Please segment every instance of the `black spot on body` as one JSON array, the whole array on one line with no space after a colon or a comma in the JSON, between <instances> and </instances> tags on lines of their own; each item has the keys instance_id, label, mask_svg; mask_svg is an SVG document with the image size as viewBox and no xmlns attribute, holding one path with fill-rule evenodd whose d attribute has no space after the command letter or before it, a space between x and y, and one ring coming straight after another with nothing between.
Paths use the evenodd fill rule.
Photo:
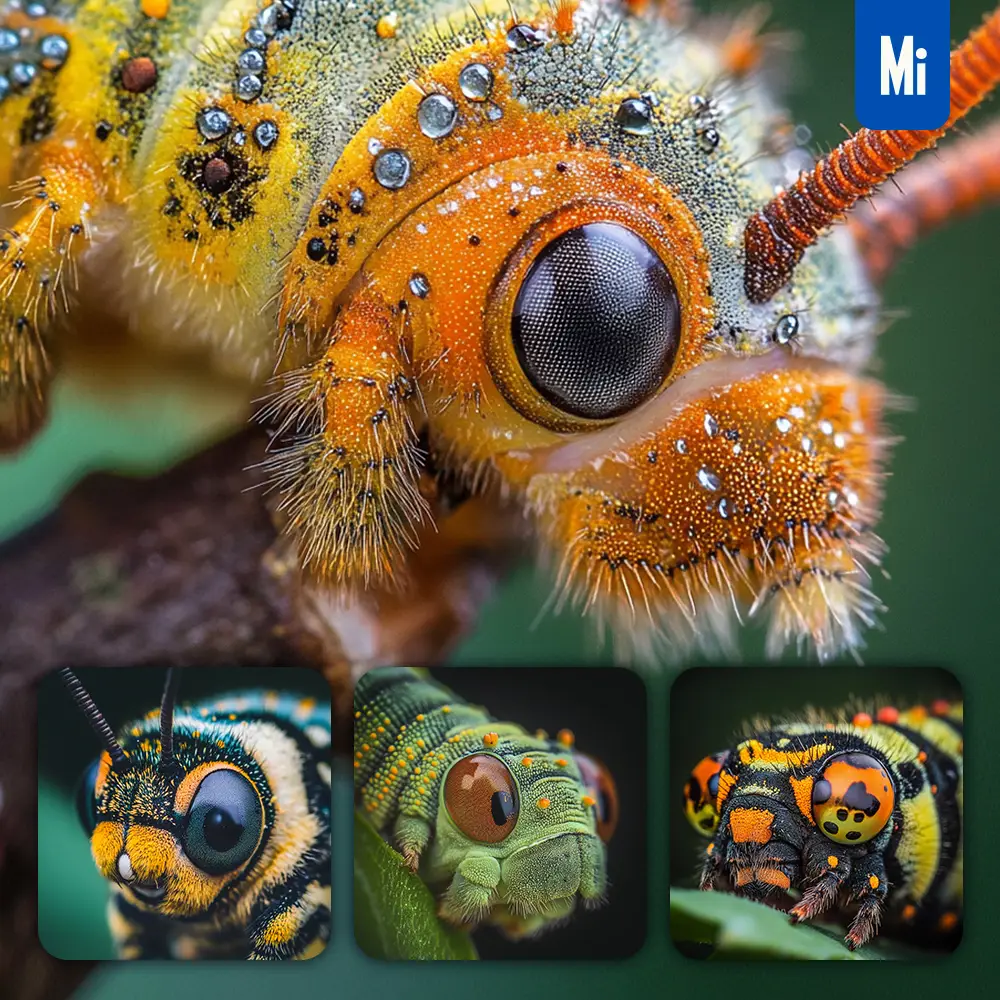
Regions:
<instances>
[{"instance_id":1,"label":"black spot on body","mask_svg":"<svg viewBox=\"0 0 1000 1000\"><path fill-rule=\"evenodd\" d=\"M854 841L860 839L862 835L860 831L851 831L846 834L846 839Z\"/></svg>"},{"instance_id":2,"label":"black spot on body","mask_svg":"<svg viewBox=\"0 0 1000 1000\"><path fill-rule=\"evenodd\" d=\"M841 821L846 821L849 815L848 810L843 808L837 810L837 819Z\"/></svg>"},{"instance_id":3,"label":"black spot on body","mask_svg":"<svg viewBox=\"0 0 1000 1000\"><path fill-rule=\"evenodd\" d=\"M839 833L839 827L833 822L828 821L823 824L824 830L832 835L835 835Z\"/></svg>"}]
</instances>

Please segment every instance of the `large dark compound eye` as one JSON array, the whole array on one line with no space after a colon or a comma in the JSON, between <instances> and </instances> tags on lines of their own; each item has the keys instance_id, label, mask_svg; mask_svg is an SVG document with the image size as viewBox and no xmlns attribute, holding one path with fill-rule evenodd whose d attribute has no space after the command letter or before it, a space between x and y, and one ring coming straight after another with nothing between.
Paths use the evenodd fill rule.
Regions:
<instances>
[{"instance_id":1,"label":"large dark compound eye","mask_svg":"<svg viewBox=\"0 0 1000 1000\"><path fill-rule=\"evenodd\" d=\"M512 312L512 335L517 358L527 378L542 396L565 413L588 419L606 419L624 414L650 397L660 387L672 366L679 345L680 311L676 286L664 264L646 242L621 225L593 222L568 231L551 241L535 258L521 285Z\"/></svg>"},{"instance_id":2,"label":"large dark compound eye","mask_svg":"<svg viewBox=\"0 0 1000 1000\"><path fill-rule=\"evenodd\" d=\"M263 814L260 798L250 781L237 771L227 768L211 772L201 783L189 809L184 836L184 849L191 861L199 868L209 874L216 875L233 871L245 863L253 853L259 841L263 822Z\"/></svg>"}]
</instances>

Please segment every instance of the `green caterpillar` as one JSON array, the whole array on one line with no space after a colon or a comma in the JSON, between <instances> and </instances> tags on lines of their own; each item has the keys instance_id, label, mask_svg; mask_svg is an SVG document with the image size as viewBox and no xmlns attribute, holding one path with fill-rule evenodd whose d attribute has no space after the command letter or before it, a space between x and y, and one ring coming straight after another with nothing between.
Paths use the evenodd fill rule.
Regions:
<instances>
[{"instance_id":1,"label":"green caterpillar","mask_svg":"<svg viewBox=\"0 0 1000 1000\"><path fill-rule=\"evenodd\" d=\"M694 829L711 840L704 853L700 884L702 889L725 889L762 900L792 889L803 894L789 912L796 923L830 915L847 902L854 910L845 942L853 950L875 936L883 917L898 936L944 949L956 947L961 935L963 888L963 705L942 700L903 711L889 705L831 717L810 713L802 720L760 726L729 750L707 756L696 765L683 791L684 810Z\"/></svg>"},{"instance_id":2,"label":"green caterpillar","mask_svg":"<svg viewBox=\"0 0 1000 1000\"><path fill-rule=\"evenodd\" d=\"M467 929L488 922L513 939L535 935L570 916L579 902L597 906L606 894L606 847L617 821L617 797L612 779L601 763L575 750L572 733L563 729L553 741L541 733L531 737L519 725L498 722L481 707L469 705L447 688L417 670L394 668L367 672L360 680L355 691L355 802L379 831L387 832L413 871L440 894L440 916Z\"/></svg>"}]
</instances>

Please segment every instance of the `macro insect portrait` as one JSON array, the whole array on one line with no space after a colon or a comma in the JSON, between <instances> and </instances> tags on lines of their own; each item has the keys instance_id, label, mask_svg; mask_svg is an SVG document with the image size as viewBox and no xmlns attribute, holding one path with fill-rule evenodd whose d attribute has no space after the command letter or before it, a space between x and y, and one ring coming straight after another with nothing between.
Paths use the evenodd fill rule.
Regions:
<instances>
[{"instance_id":1,"label":"macro insect portrait","mask_svg":"<svg viewBox=\"0 0 1000 1000\"><path fill-rule=\"evenodd\" d=\"M357 819L355 826L355 927L358 941L368 953L381 958L607 958L630 956L642 945L645 933L644 843L645 699L642 681L625 670L464 668L428 672L406 668L382 668L362 675L355 692L354 776ZM544 721L571 724L551 733L531 725ZM475 702L490 702L492 711Z\"/></svg>"},{"instance_id":2,"label":"macro insect portrait","mask_svg":"<svg viewBox=\"0 0 1000 1000\"><path fill-rule=\"evenodd\" d=\"M611 629L625 658L700 647L731 649L741 615L765 621L769 656L791 646L824 658L858 651L882 608L873 579L886 551L878 532L890 435L884 421L893 393L869 374L886 317L876 285L916 233L995 194L996 128L954 142L942 158L921 160L901 194L886 183L984 101L1000 77L1000 9L971 25L951 57L950 117L934 131L859 131L816 162L768 84L769 44L750 14L721 33L682 4L624 0L490 0L472 7L449 0L403 0L390 6L334 0L80 0L76 3L4 1L0 8L0 185L9 191L0 250L0 435L11 450L24 446L43 424L60 358L86 355L91 375L122 340L163 356L196 358L202 372L243 387L245 423L255 414L271 436L256 478L270 490L287 557L324 619L316 631L348 653L378 648L379 613L402 587L445 617L470 618L466 606L437 582L466 568L456 553L492 551L497 562L520 541L555 570L554 607L575 603Z\"/></svg>"},{"instance_id":3,"label":"macro insect portrait","mask_svg":"<svg viewBox=\"0 0 1000 1000\"><path fill-rule=\"evenodd\" d=\"M39 932L46 949L63 958L186 959L234 958L272 960L313 958L325 948L330 928L330 711L328 690L321 676L307 670L234 669L209 671L155 670L62 672L45 683L40 699ZM66 781L76 774L75 819Z\"/></svg>"},{"instance_id":4,"label":"macro insect portrait","mask_svg":"<svg viewBox=\"0 0 1000 1000\"><path fill-rule=\"evenodd\" d=\"M961 939L963 911L964 724L962 696L954 677L941 670L902 668L882 671L830 670L818 685L813 677L787 682L787 671L751 670L731 684L731 672L700 668L682 675L674 685L672 699L672 761L673 830L672 863L675 874L672 926L675 943L687 954L698 957L844 958L891 938L910 949L870 957L915 957L954 950ZM714 747L690 747L691 738L712 739L738 712L757 711ZM684 724L695 706L722 689L723 698L714 697L712 726ZM889 684L904 696L858 695ZM694 852L684 827L702 840ZM744 927L731 936L727 920Z\"/></svg>"}]
</instances>

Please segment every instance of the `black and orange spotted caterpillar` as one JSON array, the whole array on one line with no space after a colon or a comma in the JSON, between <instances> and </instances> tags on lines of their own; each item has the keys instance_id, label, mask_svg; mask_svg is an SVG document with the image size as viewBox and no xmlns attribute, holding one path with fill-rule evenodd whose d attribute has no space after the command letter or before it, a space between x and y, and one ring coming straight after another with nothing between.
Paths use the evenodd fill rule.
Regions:
<instances>
[{"instance_id":1,"label":"black and orange spotted caterpillar","mask_svg":"<svg viewBox=\"0 0 1000 1000\"><path fill-rule=\"evenodd\" d=\"M914 940L949 949L957 946L961 936L963 889L963 705L938 700L929 709L920 705L905 711L886 705L869 712L834 715L812 713L804 720L754 725L752 733L728 750L705 757L695 767L683 791L685 815L699 834L712 839L704 852L700 884L702 889L724 888L750 898L775 902L791 889L802 893L789 911L794 922L816 919L845 903L855 908L845 941L852 950L873 938L885 913L890 929Z\"/></svg>"},{"instance_id":2,"label":"black and orange spotted caterpillar","mask_svg":"<svg viewBox=\"0 0 1000 1000\"><path fill-rule=\"evenodd\" d=\"M0 0L0 286L0 441L19 447L42 422L58 355L126 332L148 349L195 353L207 367L245 383L247 404L274 375L273 394L260 415L275 431L268 468L303 575L323 592L324 626L349 651L374 647L358 624L386 590L413 584L421 601L448 601L446 554L461 542L505 551L526 532L559 573L557 604L570 599L608 620L623 641L649 653L659 642L728 644L741 607L770 615L769 654L798 643L826 658L856 648L881 606L867 584L885 549L876 533L886 450L884 386L865 375L883 319L874 280L915 231L998 193L996 130L962 141L882 214L853 208L984 99L1000 78L1000 9L953 52L951 117L935 132L859 132L817 163L795 141L796 130L763 79L768 43L739 18L726 38L682 3L658 0L392 0Z\"/></svg>"}]
</instances>

